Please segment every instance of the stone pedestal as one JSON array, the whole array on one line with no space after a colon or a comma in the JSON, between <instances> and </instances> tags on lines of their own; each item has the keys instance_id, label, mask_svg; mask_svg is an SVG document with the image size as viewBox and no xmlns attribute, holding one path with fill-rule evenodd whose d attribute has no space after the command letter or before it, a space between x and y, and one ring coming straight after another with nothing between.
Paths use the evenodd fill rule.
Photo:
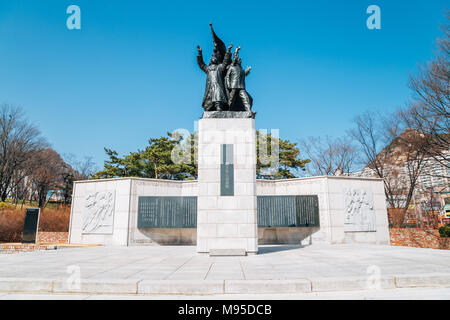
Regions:
<instances>
[{"instance_id":1,"label":"stone pedestal","mask_svg":"<svg viewBox=\"0 0 450 320\"><path fill-rule=\"evenodd\" d=\"M247 253L257 253L258 249L256 185L256 137L254 123L254 119L224 119L211 118L199 120L198 145L198 205L197 228L197 251L204 253L234 250L243 250Z\"/></svg>"}]
</instances>

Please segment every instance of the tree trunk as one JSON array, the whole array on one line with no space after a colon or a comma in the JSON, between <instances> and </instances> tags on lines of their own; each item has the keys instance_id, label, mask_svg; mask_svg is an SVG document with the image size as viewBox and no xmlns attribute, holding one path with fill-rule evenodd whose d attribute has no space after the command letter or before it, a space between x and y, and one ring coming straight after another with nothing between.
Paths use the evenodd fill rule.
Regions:
<instances>
[{"instance_id":1,"label":"tree trunk","mask_svg":"<svg viewBox=\"0 0 450 320\"><path fill-rule=\"evenodd\" d=\"M46 198L46 188L43 186L41 186L38 195L39 200L38 207L40 208L44 206Z\"/></svg>"},{"instance_id":2,"label":"tree trunk","mask_svg":"<svg viewBox=\"0 0 450 320\"><path fill-rule=\"evenodd\" d=\"M401 228L403 225L406 215L407 209L405 208L388 208L388 215L389 221L393 228Z\"/></svg>"}]
</instances>

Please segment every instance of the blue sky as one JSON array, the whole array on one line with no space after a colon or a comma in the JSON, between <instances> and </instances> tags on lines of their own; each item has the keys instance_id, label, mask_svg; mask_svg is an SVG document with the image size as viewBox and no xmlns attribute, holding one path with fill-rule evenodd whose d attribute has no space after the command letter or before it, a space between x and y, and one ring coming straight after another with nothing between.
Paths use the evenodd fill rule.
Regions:
<instances>
[{"instance_id":1,"label":"blue sky","mask_svg":"<svg viewBox=\"0 0 450 320\"><path fill-rule=\"evenodd\" d=\"M435 49L435 39L441 35L439 25L445 21L445 12L450 9L449 1L374 1L194 1L28 0L0 1L0 103L9 103L23 108L29 120L37 124L55 150L61 153L71 153L79 157L92 156L100 168L105 158L103 147L112 148L123 154L145 147L149 138L163 135L178 128L192 129L202 113L201 104L206 77L196 66L196 45L203 47L205 59L210 59L212 44L208 23L213 22L217 33L224 42L242 46L241 55L245 66L252 65L252 73L247 79L247 87L254 100L257 129L280 129L280 136L294 141L307 136L341 136L348 130L354 117L366 110L375 110L386 113L404 105L410 95L407 85L409 75L415 71L418 64L430 60ZM66 9L71 3L81 7L82 30L68 30L66 26ZM366 7L376 3L381 9L381 30L369 30L366 26Z\"/></svg>"}]
</instances>

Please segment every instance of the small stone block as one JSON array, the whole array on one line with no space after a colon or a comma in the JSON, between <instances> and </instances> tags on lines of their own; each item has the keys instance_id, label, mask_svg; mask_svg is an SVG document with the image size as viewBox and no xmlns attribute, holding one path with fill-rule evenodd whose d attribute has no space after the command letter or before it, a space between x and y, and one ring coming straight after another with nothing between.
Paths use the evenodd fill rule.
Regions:
<instances>
[{"instance_id":1,"label":"small stone block","mask_svg":"<svg viewBox=\"0 0 450 320\"><path fill-rule=\"evenodd\" d=\"M209 255L212 256L246 256L246 250L244 249L211 249Z\"/></svg>"}]
</instances>

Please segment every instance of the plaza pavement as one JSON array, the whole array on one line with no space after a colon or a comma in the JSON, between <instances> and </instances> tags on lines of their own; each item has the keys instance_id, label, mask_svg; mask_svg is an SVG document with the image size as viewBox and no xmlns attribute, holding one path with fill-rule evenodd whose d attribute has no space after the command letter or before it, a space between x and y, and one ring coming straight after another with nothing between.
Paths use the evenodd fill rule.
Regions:
<instances>
[{"instance_id":1,"label":"plaza pavement","mask_svg":"<svg viewBox=\"0 0 450 320\"><path fill-rule=\"evenodd\" d=\"M258 255L239 257L212 257L195 253L195 246L104 247L64 248L53 250L5 255L0 255L0 299L8 298L8 294L30 293L53 294L77 294L85 298L92 294L134 295L139 294L219 295L280 294L286 295L307 294L311 295L354 290L387 292L401 288L439 287L449 300L450 276L450 251L418 248L366 245L317 245L307 246L261 246Z\"/></svg>"},{"instance_id":2,"label":"plaza pavement","mask_svg":"<svg viewBox=\"0 0 450 320\"><path fill-rule=\"evenodd\" d=\"M60 294L38 293L0 293L0 300L450 300L450 288L397 288L395 289L344 291L322 292L283 294L228 294L206 295L176 295L172 294L158 295L140 295L124 294L120 295L114 294L105 295L97 294Z\"/></svg>"}]
</instances>

